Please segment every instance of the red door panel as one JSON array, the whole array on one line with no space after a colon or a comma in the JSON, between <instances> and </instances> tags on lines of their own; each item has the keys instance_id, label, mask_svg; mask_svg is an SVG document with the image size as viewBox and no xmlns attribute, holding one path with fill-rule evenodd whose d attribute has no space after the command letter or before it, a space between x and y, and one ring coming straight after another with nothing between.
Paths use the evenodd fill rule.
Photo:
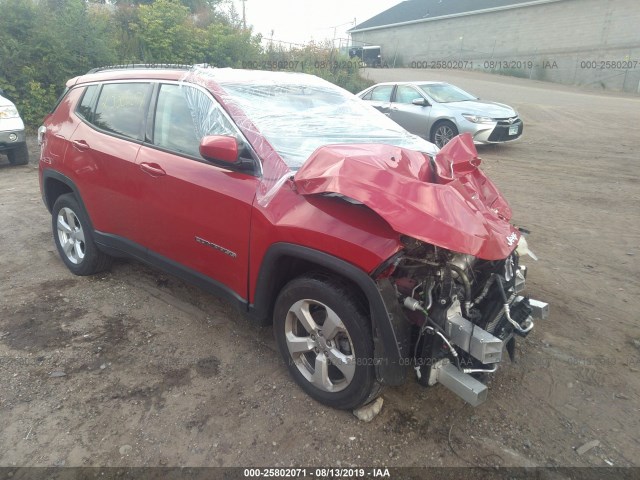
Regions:
<instances>
[{"instance_id":1,"label":"red door panel","mask_svg":"<svg viewBox=\"0 0 640 480\"><path fill-rule=\"evenodd\" d=\"M140 177L139 168L136 164L136 157L140 148L138 143L99 132L81 121L71 138L66 157L67 166L73 173L75 183L79 186L81 196L90 214L94 229L106 233L121 236L140 243L137 208L140 197L140 189L138 183Z\"/></svg>"},{"instance_id":2,"label":"red door panel","mask_svg":"<svg viewBox=\"0 0 640 480\"><path fill-rule=\"evenodd\" d=\"M188 158L143 146L138 154L139 184L139 205L141 216L137 229L144 234L143 245L153 253L159 254L228 286L243 298L247 298L247 280L250 228L252 205L259 180L252 176L227 170Z\"/></svg>"}]
</instances>

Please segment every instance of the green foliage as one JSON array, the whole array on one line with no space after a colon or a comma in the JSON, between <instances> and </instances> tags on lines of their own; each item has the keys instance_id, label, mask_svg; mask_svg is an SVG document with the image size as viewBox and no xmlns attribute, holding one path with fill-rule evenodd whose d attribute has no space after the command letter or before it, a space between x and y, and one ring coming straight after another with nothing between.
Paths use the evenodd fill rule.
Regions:
<instances>
[{"instance_id":1,"label":"green foliage","mask_svg":"<svg viewBox=\"0 0 640 480\"><path fill-rule=\"evenodd\" d=\"M299 66L295 70L315 74L356 93L372 84L360 77L358 64L328 45L311 44L301 48L286 49L262 48L262 38L243 28L238 15L229 0L0 0L0 86L15 102L28 127L36 129L64 89L66 81L97 66L133 63L178 63L182 64L205 63L219 67L245 67L249 65L264 65L271 61L291 63L297 61Z\"/></svg>"},{"instance_id":2,"label":"green foliage","mask_svg":"<svg viewBox=\"0 0 640 480\"><path fill-rule=\"evenodd\" d=\"M137 13L137 20L131 23L131 29L137 33L137 41L140 47L140 59L145 63L178 63L183 64L206 63L220 67L236 66L245 55L258 55L260 51L260 37L232 25L228 22L217 21L215 16L203 20L204 14L194 19L188 7L178 0L156 0L153 4L139 6Z\"/></svg>"},{"instance_id":3,"label":"green foliage","mask_svg":"<svg viewBox=\"0 0 640 480\"><path fill-rule=\"evenodd\" d=\"M29 81L26 86L25 95L21 104L20 114L25 124L32 127L40 124L43 118L49 111L56 100L55 86L51 85L47 88L43 87L39 82L33 81Z\"/></svg>"},{"instance_id":4,"label":"green foliage","mask_svg":"<svg viewBox=\"0 0 640 480\"><path fill-rule=\"evenodd\" d=\"M88 8L83 0L50 0L41 2L34 0L0 0L0 53L0 87L10 92L28 127L36 128L50 109L69 78L85 72L96 65L113 63L117 57L111 41L104 41L111 38L113 33L108 17L101 11Z\"/></svg>"},{"instance_id":5,"label":"green foliage","mask_svg":"<svg viewBox=\"0 0 640 480\"><path fill-rule=\"evenodd\" d=\"M315 75L331 82L353 93L357 93L374 84L360 75L361 64L358 58L351 59L345 53L340 53L328 43L318 44L312 42L306 46L287 49L270 46L263 55L261 60L249 62L251 66L255 65L259 68L285 69L299 71Z\"/></svg>"},{"instance_id":6,"label":"green foliage","mask_svg":"<svg viewBox=\"0 0 640 480\"><path fill-rule=\"evenodd\" d=\"M196 30L189 21L190 13L189 8L184 6L177 0L157 0L153 4L140 6L138 10L138 23L131 26L137 32L145 63L190 63L194 56L194 44L192 40Z\"/></svg>"},{"instance_id":7,"label":"green foliage","mask_svg":"<svg viewBox=\"0 0 640 480\"><path fill-rule=\"evenodd\" d=\"M240 28L236 18L215 9L229 0L87 0L0 0L0 87L12 97L29 128L37 128L64 88L66 81L95 67L120 63L208 63L218 66L236 66L244 55L260 55L260 37Z\"/></svg>"}]
</instances>

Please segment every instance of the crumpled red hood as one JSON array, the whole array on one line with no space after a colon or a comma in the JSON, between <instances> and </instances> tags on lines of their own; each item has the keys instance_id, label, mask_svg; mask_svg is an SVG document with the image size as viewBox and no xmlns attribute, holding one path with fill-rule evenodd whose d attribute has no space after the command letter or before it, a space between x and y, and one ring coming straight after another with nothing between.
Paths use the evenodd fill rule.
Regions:
<instances>
[{"instance_id":1,"label":"crumpled red hood","mask_svg":"<svg viewBox=\"0 0 640 480\"><path fill-rule=\"evenodd\" d=\"M470 135L464 134L452 140L432 159L421 153L389 145L371 144L332 145L319 148L294 176L297 191L304 195L336 193L363 203L383 218L397 232L453 251L473 255L486 260L505 259L515 247L520 234L509 222L511 211L507 203L494 185L478 167L480 160Z\"/></svg>"}]
</instances>

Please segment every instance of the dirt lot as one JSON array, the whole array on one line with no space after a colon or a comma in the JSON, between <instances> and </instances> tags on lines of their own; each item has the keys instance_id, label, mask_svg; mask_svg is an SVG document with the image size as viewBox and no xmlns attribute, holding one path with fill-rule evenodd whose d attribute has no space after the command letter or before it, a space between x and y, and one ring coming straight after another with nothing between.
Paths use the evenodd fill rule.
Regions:
<instances>
[{"instance_id":1,"label":"dirt lot","mask_svg":"<svg viewBox=\"0 0 640 480\"><path fill-rule=\"evenodd\" d=\"M530 264L528 293L551 304L551 314L519 347L517 363L506 363L492 378L488 402L474 410L442 387L424 389L412 381L403 387L385 391L383 412L369 424L359 422L351 413L331 410L312 401L295 386L280 362L270 330L255 327L223 302L162 273L133 262L119 261L109 273L87 278L73 277L58 257L52 240L50 218L40 199L37 175L37 145L31 144L31 165L11 168L3 157L0 163L0 375L0 466L467 466L640 466L640 428L640 195L639 180L640 98L599 94L525 80L459 72L403 70L372 70L373 79L446 79L484 98L502 101L516 107L525 121L525 136L516 144L480 148L485 168L509 199L517 222L533 231L528 242L541 259ZM575 450L593 440L600 443L581 455Z\"/></svg>"}]
</instances>

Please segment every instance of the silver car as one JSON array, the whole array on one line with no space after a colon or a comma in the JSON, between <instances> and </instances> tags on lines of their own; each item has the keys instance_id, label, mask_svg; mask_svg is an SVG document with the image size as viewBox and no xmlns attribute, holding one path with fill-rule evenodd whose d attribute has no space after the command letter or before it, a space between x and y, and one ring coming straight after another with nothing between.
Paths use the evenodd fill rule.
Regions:
<instances>
[{"instance_id":1,"label":"silver car","mask_svg":"<svg viewBox=\"0 0 640 480\"><path fill-rule=\"evenodd\" d=\"M414 81L416 82L396 82L380 83L360 92L357 96L366 101L410 132L424 138L441 147L458 134L467 132L471 134L476 144L500 143L516 140L523 134L523 123L515 110L507 105L494 102L481 101L476 97L453 85L441 82Z\"/></svg>"}]
</instances>

